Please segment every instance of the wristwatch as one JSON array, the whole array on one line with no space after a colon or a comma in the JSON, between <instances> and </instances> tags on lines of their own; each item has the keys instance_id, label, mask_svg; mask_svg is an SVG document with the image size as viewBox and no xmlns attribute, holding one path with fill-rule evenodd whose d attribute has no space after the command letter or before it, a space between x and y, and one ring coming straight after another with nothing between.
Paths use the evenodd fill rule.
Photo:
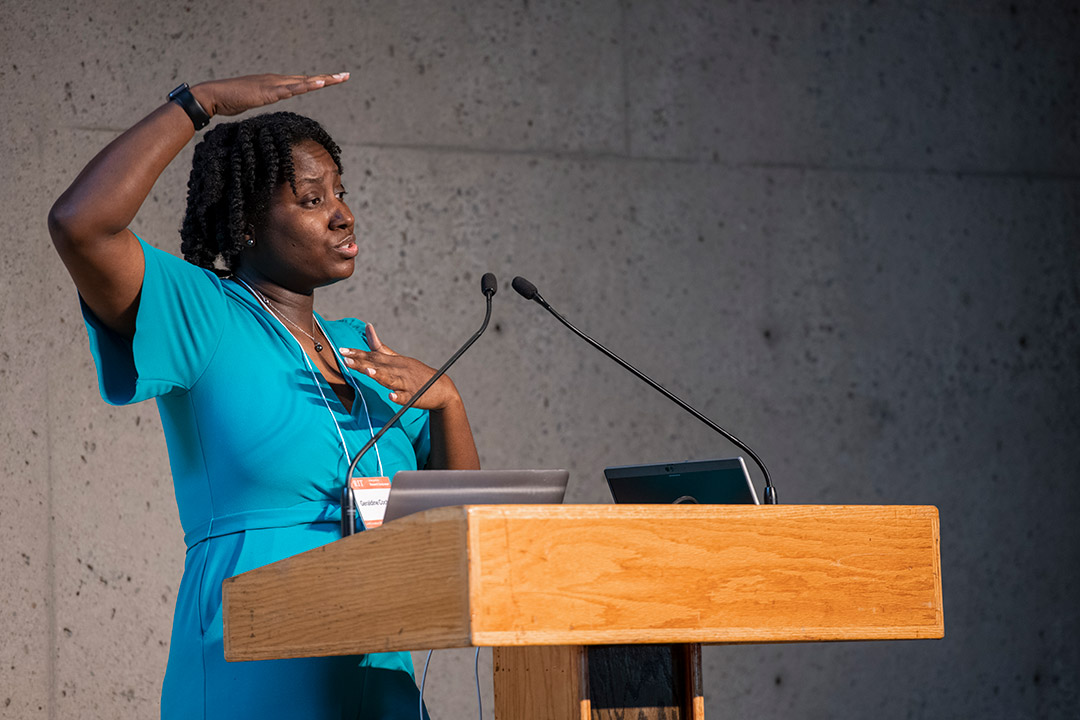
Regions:
<instances>
[{"instance_id":1,"label":"wristwatch","mask_svg":"<svg viewBox=\"0 0 1080 720\"><path fill-rule=\"evenodd\" d=\"M168 94L168 100L175 102L184 110L192 122L196 131L200 130L206 126L210 120L209 115L190 91L189 85L185 82L176 88Z\"/></svg>"}]
</instances>

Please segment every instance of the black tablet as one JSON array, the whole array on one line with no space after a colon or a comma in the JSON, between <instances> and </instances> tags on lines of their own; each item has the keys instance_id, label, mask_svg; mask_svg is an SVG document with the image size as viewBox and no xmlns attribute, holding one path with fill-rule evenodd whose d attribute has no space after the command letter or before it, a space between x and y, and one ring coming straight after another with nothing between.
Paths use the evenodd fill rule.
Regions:
<instances>
[{"instance_id":1,"label":"black tablet","mask_svg":"<svg viewBox=\"0 0 1080 720\"><path fill-rule=\"evenodd\" d=\"M609 467L604 472L615 503L634 504L695 503L700 504L760 504L742 457L737 458Z\"/></svg>"}]
</instances>

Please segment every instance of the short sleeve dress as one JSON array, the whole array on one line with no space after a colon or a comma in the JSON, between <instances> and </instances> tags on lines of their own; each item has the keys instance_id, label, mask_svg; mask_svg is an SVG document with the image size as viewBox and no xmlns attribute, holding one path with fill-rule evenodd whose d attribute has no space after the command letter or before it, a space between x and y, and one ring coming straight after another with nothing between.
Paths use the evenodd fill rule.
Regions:
<instances>
[{"instance_id":1,"label":"short sleeve dress","mask_svg":"<svg viewBox=\"0 0 1080 720\"><path fill-rule=\"evenodd\" d=\"M349 412L319 372L310 371L298 342L244 287L143 243L145 271L133 341L110 332L84 305L83 311L103 399L116 406L156 399L165 434L179 512L187 547L184 574L178 591L167 671L162 688L162 719L207 720L246 718L417 718L419 698L408 653L231 663L223 661L221 583L226 578L333 541L339 537L339 492L351 457L399 408L386 397L389 392L364 375L346 372L357 396ZM430 446L428 412L412 409L362 459L356 474L393 476L394 472L424 467ZM361 321L328 321L318 318L333 347L367 348Z\"/></svg>"}]
</instances>

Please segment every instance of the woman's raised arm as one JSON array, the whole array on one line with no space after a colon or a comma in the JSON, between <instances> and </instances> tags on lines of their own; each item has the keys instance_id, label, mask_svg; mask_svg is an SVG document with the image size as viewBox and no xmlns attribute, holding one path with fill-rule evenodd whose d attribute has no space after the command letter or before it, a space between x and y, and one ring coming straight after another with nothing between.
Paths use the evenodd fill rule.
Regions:
<instances>
[{"instance_id":1,"label":"woman's raised arm","mask_svg":"<svg viewBox=\"0 0 1080 720\"><path fill-rule=\"evenodd\" d=\"M48 218L49 233L84 302L106 326L127 337L133 336L143 276L142 250L128 227L161 173L193 136L194 124L180 105L170 100L117 138L93 158L52 206ZM331 75L255 75L198 84L190 91L209 115L232 115L348 80L348 72Z\"/></svg>"}]
</instances>

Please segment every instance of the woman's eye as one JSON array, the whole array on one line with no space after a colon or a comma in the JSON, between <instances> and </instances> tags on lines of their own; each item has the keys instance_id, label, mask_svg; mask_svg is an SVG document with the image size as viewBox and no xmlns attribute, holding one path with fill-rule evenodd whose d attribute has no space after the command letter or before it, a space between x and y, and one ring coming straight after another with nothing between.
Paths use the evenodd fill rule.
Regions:
<instances>
[{"instance_id":1,"label":"woman's eye","mask_svg":"<svg viewBox=\"0 0 1080 720\"><path fill-rule=\"evenodd\" d=\"M344 198L348 193L346 190L342 189L340 190L339 190L335 193L336 197L340 200Z\"/></svg>"},{"instance_id":2,"label":"woman's eye","mask_svg":"<svg viewBox=\"0 0 1080 720\"><path fill-rule=\"evenodd\" d=\"M304 200L302 204L310 206L315 206L319 204L322 198L316 197L311 197Z\"/></svg>"}]
</instances>

